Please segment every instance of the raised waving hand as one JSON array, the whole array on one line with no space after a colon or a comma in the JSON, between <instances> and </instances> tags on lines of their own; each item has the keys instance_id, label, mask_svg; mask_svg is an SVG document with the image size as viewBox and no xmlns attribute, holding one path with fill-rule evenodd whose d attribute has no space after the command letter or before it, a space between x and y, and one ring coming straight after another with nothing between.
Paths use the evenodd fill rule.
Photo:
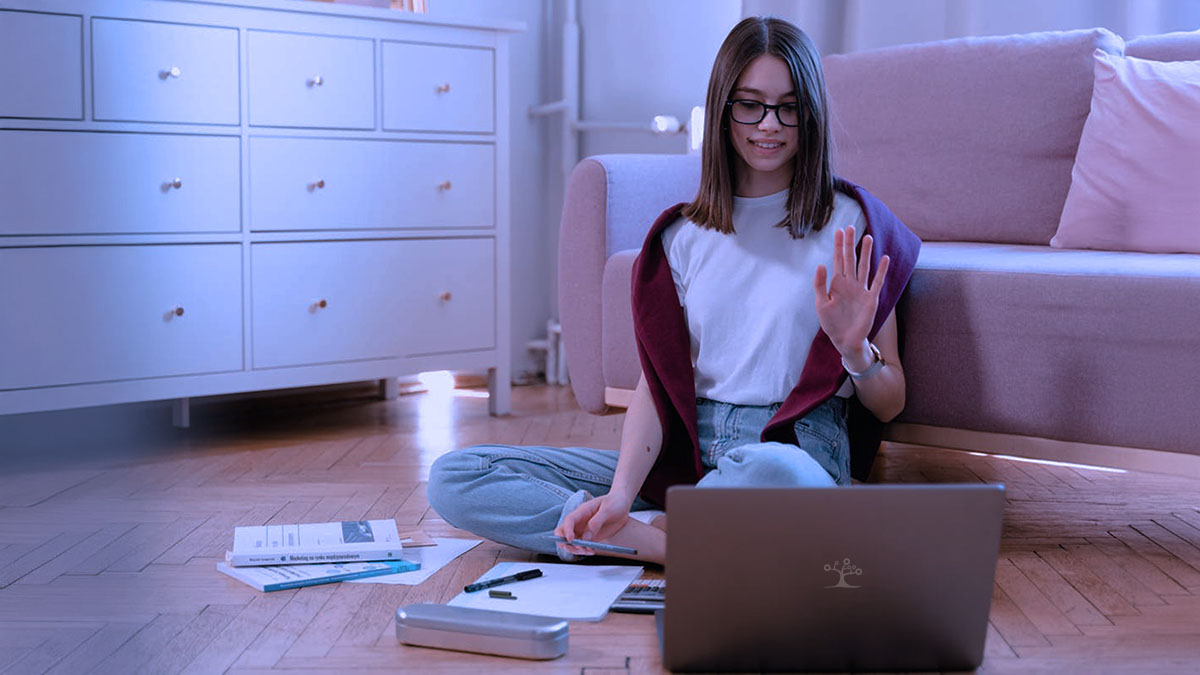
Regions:
<instances>
[{"instance_id":1,"label":"raised waving hand","mask_svg":"<svg viewBox=\"0 0 1200 675\"><path fill-rule=\"evenodd\" d=\"M814 280L816 300L815 305L821 327L841 354L856 361L862 353L877 310L879 298L890 260L886 254L882 257L874 276L868 283L873 240L869 234L862 238L860 257L856 261L854 248L855 232L853 225L834 233L834 251L832 276L828 279L825 265L818 266Z\"/></svg>"}]
</instances>

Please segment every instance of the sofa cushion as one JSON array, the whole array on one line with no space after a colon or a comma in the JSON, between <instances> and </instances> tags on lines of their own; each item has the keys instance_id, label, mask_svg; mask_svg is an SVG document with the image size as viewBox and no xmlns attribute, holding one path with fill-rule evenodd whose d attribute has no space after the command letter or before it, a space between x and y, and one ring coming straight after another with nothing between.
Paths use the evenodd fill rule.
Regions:
<instances>
[{"instance_id":1,"label":"sofa cushion","mask_svg":"<svg viewBox=\"0 0 1200 675\"><path fill-rule=\"evenodd\" d=\"M606 171L605 209L606 229L606 251L608 256L629 249L640 249L652 224L663 211L680 202L696 198L700 177L700 157L696 155L670 155L630 154L626 155L599 155L589 158L604 166ZM610 169L617 162L621 168L619 174Z\"/></svg>"},{"instance_id":2,"label":"sofa cushion","mask_svg":"<svg viewBox=\"0 0 1200 675\"><path fill-rule=\"evenodd\" d=\"M912 281L898 311L903 339L903 364L907 381L907 406L897 421L919 424L1101 444L1200 454L1200 415L1195 415L1195 383L1200 380L1200 360L1195 357L1196 306L1200 306L1200 255L1063 250L1041 246L959 243L928 243L923 246Z\"/></svg>"},{"instance_id":3,"label":"sofa cushion","mask_svg":"<svg viewBox=\"0 0 1200 675\"><path fill-rule=\"evenodd\" d=\"M604 388L602 330L602 284L608 257L620 251L640 248L651 224L662 211L676 203L694 198L699 180L700 157L684 155L599 155L581 161L570 175L564 200L558 251L559 313L572 387L579 405L586 410L599 413L606 409ZM637 356L630 340L630 353L635 363ZM624 292L627 297L630 289L627 275Z\"/></svg>"},{"instance_id":4,"label":"sofa cushion","mask_svg":"<svg viewBox=\"0 0 1200 675\"><path fill-rule=\"evenodd\" d=\"M1090 115L1084 128L1072 174L1072 182L1057 232L1050 245L1057 247L1173 253L1180 252L1200 253L1200 113L1200 61L1162 62L1110 55L1096 50L1095 82Z\"/></svg>"},{"instance_id":5,"label":"sofa cushion","mask_svg":"<svg viewBox=\"0 0 1200 675\"><path fill-rule=\"evenodd\" d=\"M1125 53L1128 56L1158 61L1181 61L1200 60L1200 30L1196 31L1169 33L1138 38L1127 43Z\"/></svg>"},{"instance_id":6,"label":"sofa cushion","mask_svg":"<svg viewBox=\"0 0 1200 675\"><path fill-rule=\"evenodd\" d=\"M969 241L1046 244L1054 234L1070 182L1072 164L1089 107L1092 87L1092 53L1096 48L1122 55L1123 41L1105 29L969 38L829 56L824 60L840 174L860 184L884 201L917 234L928 241Z\"/></svg>"}]
</instances>

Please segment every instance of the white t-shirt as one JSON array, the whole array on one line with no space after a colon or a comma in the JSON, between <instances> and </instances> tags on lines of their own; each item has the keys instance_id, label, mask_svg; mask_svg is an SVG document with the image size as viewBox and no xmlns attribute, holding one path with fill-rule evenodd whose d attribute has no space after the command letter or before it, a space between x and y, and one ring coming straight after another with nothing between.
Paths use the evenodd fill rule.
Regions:
<instances>
[{"instance_id":1,"label":"white t-shirt","mask_svg":"<svg viewBox=\"0 0 1200 675\"><path fill-rule=\"evenodd\" d=\"M817 266L823 264L831 275L835 231L853 224L859 239L867 221L856 199L837 192L831 219L820 231L810 231L802 239L793 239L785 228L774 227L786 216L788 190L762 197L735 199L732 219L735 233L728 235L704 228L681 217L663 232L662 241L688 328L698 397L744 405L767 405L783 401L798 381L810 347L820 327L815 308L814 279ZM848 379L837 395L848 396L854 390Z\"/></svg>"}]
</instances>

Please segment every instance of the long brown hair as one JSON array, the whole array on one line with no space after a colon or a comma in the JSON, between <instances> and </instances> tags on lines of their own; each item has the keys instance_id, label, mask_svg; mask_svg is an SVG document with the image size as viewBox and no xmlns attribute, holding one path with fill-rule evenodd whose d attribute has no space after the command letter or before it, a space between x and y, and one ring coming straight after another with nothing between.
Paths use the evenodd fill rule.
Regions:
<instances>
[{"instance_id":1,"label":"long brown hair","mask_svg":"<svg viewBox=\"0 0 1200 675\"><path fill-rule=\"evenodd\" d=\"M733 176L737 157L728 132L729 123L726 103L740 75L750 62L764 54L776 56L788 65L803 113L799 137L801 146L797 153L787 203L787 217L776 226L788 229L793 238L802 238L809 229L819 230L828 222L833 210L835 180L831 167L831 138L826 89L819 53L806 33L787 21L775 18L749 17L736 24L720 47L713 66L706 99L706 114L702 151L702 168L699 189L695 200L685 206L681 214L698 225L727 234L733 232Z\"/></svg>"}]
</instances>

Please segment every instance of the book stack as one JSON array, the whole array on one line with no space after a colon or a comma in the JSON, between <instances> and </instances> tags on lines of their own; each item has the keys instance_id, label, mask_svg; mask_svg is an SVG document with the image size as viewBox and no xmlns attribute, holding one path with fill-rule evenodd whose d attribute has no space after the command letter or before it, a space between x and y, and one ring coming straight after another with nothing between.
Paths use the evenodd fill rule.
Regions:
<instances>
[{"instance_id":1,"label":"book stack","mask_svg":"<svg viewBox=\"0 0 1200 675\"><path fill-rule=\"evenodd\" d=\"M235 527L233 550L227 552L225 561L216 565L219 571L265 592L403 572L419 569L420 563L402 559L403 545L394 520L357 521L241 527Z\"/></svg>"}]
</instances>

